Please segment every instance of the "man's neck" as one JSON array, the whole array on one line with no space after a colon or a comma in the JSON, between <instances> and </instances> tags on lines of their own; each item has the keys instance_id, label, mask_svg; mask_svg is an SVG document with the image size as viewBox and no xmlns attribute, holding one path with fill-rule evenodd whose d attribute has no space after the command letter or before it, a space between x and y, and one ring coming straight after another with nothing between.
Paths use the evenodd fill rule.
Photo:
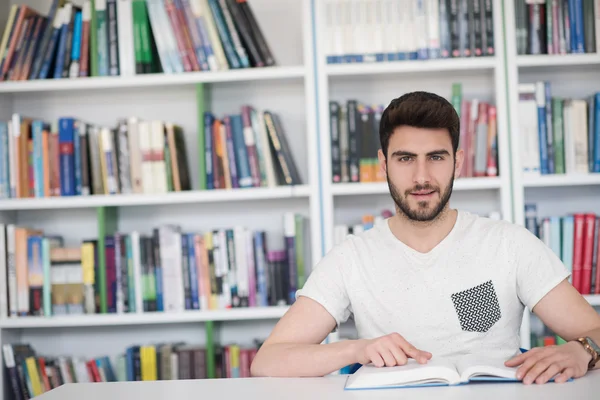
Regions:
<instances>
[{"instance_id":1,"label":"man's neck","mask_svg":"<svg viewBox=\"0 0 600 400\"><path fill-rule=\"evenodd\" d=\"M431 221L415 221L408 218L402 213L398 212L389 220L389 227L396 238L415 250L422 253L426 253L430 251L435 247L450 233L454 226L458 215L457 210L447 208L441 212L435 220Z\"/></svg>"}]
</instances>

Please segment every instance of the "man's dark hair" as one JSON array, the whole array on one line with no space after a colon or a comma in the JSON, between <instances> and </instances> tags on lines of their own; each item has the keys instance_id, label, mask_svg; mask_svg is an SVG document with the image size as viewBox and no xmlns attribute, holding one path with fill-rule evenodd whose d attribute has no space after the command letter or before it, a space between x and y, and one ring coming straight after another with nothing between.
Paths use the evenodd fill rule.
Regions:
<instances>
[{"instance_id":1,"label":"man's dark hair","mask_svg":"<svg viewBox=\"0 0 600 400\"><path fill-rule=\"evenodd\" d=\"M392 132L398 127L403 125L420 128L447 128L451 138L454 155L456 153L459 143L460 119L455 109L451 103L444 98L432 93L421 91L416 91L405 94L391 101L382 114L379 130L381 148L386 158L389 141Z\"/></svg>"}]
</instances>

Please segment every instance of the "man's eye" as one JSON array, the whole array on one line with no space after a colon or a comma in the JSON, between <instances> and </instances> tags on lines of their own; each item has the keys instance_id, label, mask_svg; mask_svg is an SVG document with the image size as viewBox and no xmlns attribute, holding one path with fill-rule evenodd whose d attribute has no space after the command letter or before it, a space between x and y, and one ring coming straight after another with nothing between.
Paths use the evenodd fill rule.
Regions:
<instances>
[{"instance_id":1,"label":"man's eye","mask_svg":"<svg viewBox=\"0 0 600 400\"><path fill-rule=\"evenodd\" d=\"M400 157L399 160L399 161L404 162L410 161L411 157L409 156L402 156L404 157Z\"/></svg>"},{"instance_id":2,"label":"man's eye","mask_svg":"<svg viewBox=\"0 0 600 400\"><path fill-rule=\"evenodd\" d=\"M431 160L438 161L443 159L442 157L438 155L435 155L431 157L433 159Z\"/></svg>"}]
</instances>

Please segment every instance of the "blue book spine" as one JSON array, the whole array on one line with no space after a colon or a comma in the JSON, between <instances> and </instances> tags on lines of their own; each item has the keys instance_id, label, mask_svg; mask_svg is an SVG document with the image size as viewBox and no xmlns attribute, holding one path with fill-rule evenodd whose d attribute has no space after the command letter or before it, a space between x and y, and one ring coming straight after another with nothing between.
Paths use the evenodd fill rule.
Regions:
<instances>
[{"instance_id":1,"label":"blue book spine","mask_svg":"<svg viewBox=\"0 0 600 400\"><path fill-rule=\"evenodd\" d=\"M74 32L72 50L71 57L72 61L80 61L80 53L82 29L82 11L77 11L75 16L74 25Z\"/></svg>"},{"instance_id":2,"label":"blue book spine","mask_svg":"<svg viewBox=\"0 0 600 400\"><path fill-rule=\"evenodd\" d=\"M68 23L63 21L60 30L60 36L58 42L58 50L57 50L55 66L53 73L53 78L58 79L62 78L62 73L64 62L64 55L66 47L67 34L68 28Z\"/></svg>"},{"instance_id":3,"label":"blue book spine","mask_svg":"<svg viewBox=\"0 0 600 400\"><path fill-rule=\"evenodd\" d=\"M234 144L236 155L236 159L238 163L238 181L240 187L252 187L252 175L251 175L247 148L244 140L243 123L241 115L231 115L231 121Z\"/></svg>"},{"instance_id":4,"label":"blue book spine","mask_svg":"<svg viewBox=\"0 0 600 400\"><path fill-rule=\"evenodd\" d=\"M9 145L8 130L8 123L5 121L0 121L0 198L10 198L9 169L9 154L8 149Z\"/></svg>"},{"instance_id":5,"label":"blue book spine","mask_svg":"<svg viewBox=\"0 0 600 400\"><path fill-rule=\"evenodd\" d=\"M134 347L130 347L126 349L125 357L126 369L126 378L128 382L130 382L135 381L134 358Z\"/></svg>"},{"instance_id":6,"label":"blue book spine","mask_svg":"<svg viewBox=\"0 0 600 400\"><path fill-rule=\"evenodd\" d=\"M58 45L61 31L61 28L56 28L56 27L52 29L51 36L46 53L44 56L43 63L38 76L38 79L45 79L48 77L52 59L55 53L56 46Z\"/></svg>"},{"instance_id":7,"label":"blue book spine","mask_svg":"<svg viewBox=\"0 0 600 400\"><path fill-rule=\"evenodd\" d=\"M549 81L544 81L545 99L545 107L547 148L548 170L550 174L555 174L554 149L553 131L552 114L552 105L551 86Z\"/></svg>"},{"instance_id":8,"label":"blue book spine","mask_svg":"<svg viewBox=\"0 0 600 400\"><path fill-rule=\"evenodd\" d=\"M585 53L585 44L583 28L584 28L583 13L583 7L582 0L575 0L574 8L575 14L575 48L573 53Z\"/></svg>"},{"instance_id":9,"label":"blue book spine","mask_svg":"<svg viewBox=\"0 0 600 400\"><path fill-rule=\"evenodd\" d=\"M549 174L548 159L548 144L547 140L546 111L545 106L538 106L538 134L539 140L540 162L540 168L541 174Z\"/></svg>"},{"instance_id":10,"label":"blue book spine","mask_svg":"<svg viewBox=\"0 0 600 400\"><path fill-rule=\"evenodd\" d=\"M594 162L592 172L600 172L600 92L595 94L594 121L593 129L594 135Z\"/></svg>"},{"instance_id":11,"label":"blue book spine","mask_svg":"<svg viewBox=\"0 0 600 400\"><path fill-rule=\"evenodd\" d=\"M537 215L537 206L534 204L525 204L525 227L532 233L539 238L538 232Z\"/></svg>"},{"instance_id":12,"label":"blue book spine","mask_svg":"<svg viewBox=\"0 0 600 400\"><path fill-rule=\"evenodd\" d=\"M588 120L587 126L588 130L587 134L588 140L588 171L593 173L594 167L594 152L595 137L594 139L595 131L594 125L595 115L595 104L596 96L592 95L586 99L588 108L587 112Z\"/></svg>"},{"instance_id":13,"label":"blue book spine","mask_svg":"<svg viewBox=\"0 0 600 400\"><path fill-rule=\"evenodd\" d=\"M191 234L183 235L182 240L187 240L188 250L188 261L190 274L191 304L191 308L195 310L199 309L199 307L198 273L199 272L197 268L198 263L196 259L195 248L195 234ZM202 255L198 255L199 258Z\"/></svg>"},{"instance_id":14,"label":"blue book spine","mask_svg":"<svg viewBox=\"0 0 600 400\"><path fill-rule=\"evenodd\" d=\"M212 12L217 30L221 39L222 45L227 59L229 63L230 68L234 69L241 68L240 62L234 50L232 42L219 6L217 3L217 0L208 0L208 2Z\"/></svg>"},{"instance_id":15,"label":"blue book spine","mask_svg":"<svg viewBox=\"0 0 600 400\"><path fill-rule=\"evenodd\" d=\"M33 160L34 182L34 197L44 197L44 186L43 151L43 134L44 124L42 121L36 120L32 122L33 150L34 155Z\"/></svg>"},{"instance_id":16,"label":"blue book spine","mask_svg":"<svg viewBox=\"0 0 600 400\"><path fill-rule=\"evenodd\" d=\"M573 240L562 240L562 244L561 259L567 270L572 274L573 250ZM568 215L562 218L562 238L574 238L574 219L573 215ZM569 277L569 282L572 282L572 277L573 276Z\"/></svg>"},{"instance_id":17,"label":"blue book spine","mask_svg":"<svg viewBox=\"0 0 600 400\"><path fill-rule=\"evenodd\" d=\"M261 307L265 307L269 305L268 298L267 276L266 267L266 256L264 250L263 232L254 232L255 254L255 264L257 279L257 305Z\"/></svg>"},{"instance_id":18,"label":"blue book spine","mask_svg":"<svg viewBox=\"0 0 600 400\"><path fill-rule=\"evenodd\" d=\"M224 116L223 123L225 124L226 136L226 149L228 156L229 167L231 180L231 184L233 188L239 188L240 186L238 180L238 162L235 155L236 153L234 148L233 135L230 116Z\"/></svg>"},{"instance_id":19,"label":"blue book spine","mask_svg":"<svg viewBox=\"0 0 600 400\"><path fill-rule=\"evenodd\" d=\"M206 23L203 16L196 16L195 19L198 30L200 35L204 50L210 70L217 70L218 66L216 58L210 39L207 28Z\"/></svg>"},{"instance_id":20,"label":"blue book spine","mask_svg":"<svg viewBox=\"0 0 600 400\"><path fill-rule=\"evenodd\" d=\"M74 171L75 193L77 196L82 194L81 157L81 153L80 146L81 148L80 139L80 135L81 123L78 121L74 121L74 132L73 136L74 138Z\"/></svg>"},{"instance_id":21,"label":"blue book spine","mask_svg":"<svg viewBox=\"0 0 600 400\"><path fill-rule=\"evenodd\" d=\"M205 151L205 164L206 182L206 186L208 190L214 189L214 182L213 159L213 132L214 116L209 112L205 112L204 117L204 129Z\"/></svg>"},{"instance_id":22,"label":"blue book spine","mask_svg":"<svg viewBox=\"0 0 600 400\"><path fill-rule=\"evenodd\" d=\"M128 300L129 312L136 312L135 290L140 290L140 288L136 288L134 284L135 280L133 268L133 262L134 264L133 255L132 242L131 235L126 235L125 238L126 255L127 263L127 268L128 286L127 284L128 294L127 292Z\"/></svg>"},{"instance_id":23,"label":"blue book spine","mask_svg":"<svg viewBox=\"0 0 600 400\"><path fill-rule=\"evenodd\" d=\"M74 152L74 118L59 118L59 148L61 196L71 196L75 194Z\"/></svg>"}]
</instances>

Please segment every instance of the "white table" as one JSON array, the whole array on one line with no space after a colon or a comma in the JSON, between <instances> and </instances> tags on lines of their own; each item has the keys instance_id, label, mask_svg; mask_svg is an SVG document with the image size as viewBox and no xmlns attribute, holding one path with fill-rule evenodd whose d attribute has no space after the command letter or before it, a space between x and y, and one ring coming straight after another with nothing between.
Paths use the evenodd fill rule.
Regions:
<instances>
[{"instance_id":1,"label":"white table","mask_svg":"<svg viewBox=\"0 0 600 400\"><path fill-rule=\"evenodd\" d=\"M251 400L279 399L294 400L305 399L314 400L325 399L329 400L346 399L399 399L422 400L454 399L467 400L473 399L498 400L538 399L545 400L600 399L600 369L589 373L584 377L564 384L526 385L519 383L488 383L472 384L455 387L436 387L350 391L343 391L346 376L339 376L323 378L246 378L203 380L187 380L140 382L82 383L64 385L36 398L40 400L112 400L129 399L162 400L236 399Z\"/></svg>"}]
</instances>

